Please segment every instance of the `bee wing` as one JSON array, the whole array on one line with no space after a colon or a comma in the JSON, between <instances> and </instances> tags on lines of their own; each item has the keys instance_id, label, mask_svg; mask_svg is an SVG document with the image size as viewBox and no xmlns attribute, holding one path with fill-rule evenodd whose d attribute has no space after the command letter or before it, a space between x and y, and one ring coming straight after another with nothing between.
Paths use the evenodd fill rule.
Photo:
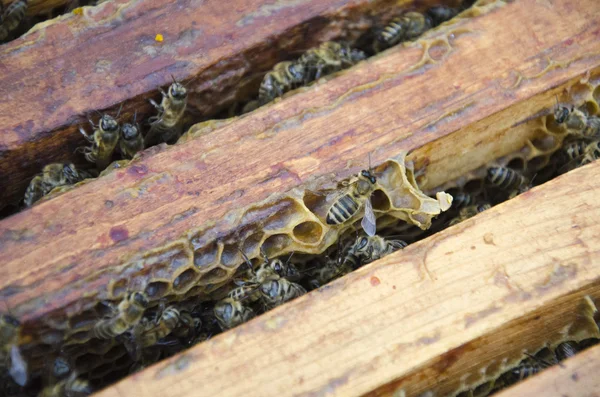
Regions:
<instances>
[{"instance_id":1,"label":"bee wing","mask_svg":"<svg viewBox=\"0 0 600 397\"><path fill-rule=\"evenodd\" d=\"M17 345L12 345L10 355L11 362L11 366L9 372L12 378L18 385L23 386L27 383L28 375L27 364L21 354L20 350Z\"/></svg>"},{"instance_id":2,"label":"bee wing","mask_svg":"<svg viewBox=\"0 0 600 397\"><path fill-rule=\"evenodd\" d=\"M365 213L363 218L361 222L361 226L368 235L372 237L376 235L376 219L370 198L365 201Z\"/></svg>"}]
</instances>

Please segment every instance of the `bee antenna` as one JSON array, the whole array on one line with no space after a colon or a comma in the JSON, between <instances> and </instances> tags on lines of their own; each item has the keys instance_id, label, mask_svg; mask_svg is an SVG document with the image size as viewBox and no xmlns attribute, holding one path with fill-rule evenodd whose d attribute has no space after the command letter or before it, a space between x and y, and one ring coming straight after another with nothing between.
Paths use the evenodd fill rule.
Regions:
<instances>
[{"instance_id":1,"label":"bee antenna","mask_svg":"<svg viewBox=\"0 0 600 397\"><path fill-rule=\"evenodd\" d=\"M292 251L286 262L286 266L289 264L292 257L294 253L294 251Z\"/></svg>"},{"instance_id":2,"label":"bee antenna","mask_svg":"<svg viewBox=\"0 0 600 397\"><path fill-rule=\"evenodd\" d=\"M368 153L369 168L369 172L373 171L372 170L371 159L371 152Z\"/></svg>"},{"instance_id":3,"label":"bee antenna","mask_svg":"<svg viewBox=\"0 0 600 397\"><path fill-rule=\"evenodd\" d=\"M125 103L121 103L121 104L117 113L116 118L119 118L121 112L124 104Z\"/></svg>"},{"instance_id":4,"label":"bee antenna","mask_svg":"<svg viewBox=\"0 0 600 397\"><path fill-rule=\"evenodd\" d=\"M269 263L269 259L263 246L261 246L260 250L261 254L267 263L268 261Z\"/></svg>"},{"instance_id":5,"label":"bee antenna","mask_svg":"<svg viewBox=\"0 0 600 397\"><path fill-rule=\"evenodd\" d=\"M242 256L245 262L245 263L251 272L254 273L254 269L252 265L252 264L249 259L243 251L238 247L238 249Z\"/></svg>"},{"instance_id":6,"label":"bee antenna","mask_svg":"<svg viewBox=\"0 0 600 397\"><path fill-rule=\"evenodd\" d=\"M102 117L103 115L101 112L96 109L92 110L98 114L98 115Z\"/></svg>"},{"instance_id":7,"label":"bee antenna","mask_svg":"<svg viewBox=\"0 0 600 397\"><path fill-rule=\"evenodd\" d=\"M133 123L136 124L137 113L137 109L134 113L134 116Z\"/></svg>"},{"instance_id":8,"label":"bee antenna","mask_svg":"<svg viewBox=\"0 0 600 397\"><path fill-rule=\"evenodd\" d=\"M175 78L173 74L171 74L171 75L173 82L173 83L177 83L177 80Z\"/></svg>"},{"instance_id":9,"label":"bee antenna","mask_svg":"<svg viewBox=\"0 0 600 397\"><path fill-rule=\"evenodd\" d=\"M556 102L556 106L557 108L559 107L558 94L556 94L555 97Z\"/></svg>"}]
</instances>

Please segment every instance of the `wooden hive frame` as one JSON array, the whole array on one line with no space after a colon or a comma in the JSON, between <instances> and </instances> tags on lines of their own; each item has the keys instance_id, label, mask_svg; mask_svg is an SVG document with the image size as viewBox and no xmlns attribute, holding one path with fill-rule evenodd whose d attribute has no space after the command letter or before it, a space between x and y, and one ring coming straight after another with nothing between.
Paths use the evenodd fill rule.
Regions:
<instances>
[{"instance_id":1,"label":"wooden hive frame","mask_svg":"<svg viewBox=\"0 0 600 397\"><path fill-rule=\"evenodd\" d=\"M510 3L492 2L479 8L479 14L436 29L415 42L374 57L328 81L323 81L242 117L206 128L192 128L200 133L175 146L153 148L125 167L0 222L0 296L11 313L33 328L43 328L46 320L80 313L90 301L109 298L116 277L129 271L123 264L149 264L143 255L178 242L201 224L203 232L218 240L235 235L240 217L236 210L272 200L298 188L329 185L362 169L370 152L374 165L407 150L417 169L427 169L419 184L430 192L536 141L558 94L562 102L599 99L600 68L599 9L593 0L521 1ZM598 331L584 321L599 297L599 210L597 201L599 165L594 163L566 174L489 211L381 259L328 285L127 379L97 394L110 396L140 393L147 395L363 395L416 395L433 389L437 395L451 394L510 364L524 350L533 351L569 335L573 340ZM7 200L23 187L21 181L35 172L31 162L23 168L13 160L25 153L50 161L54 148L70 147L77 142L72 117L93 109L92 102L60 112L49 125L42 124L45 113L35 112L34 127L24 135L1 135L7 150L1 168L6 176ZM198 84L200 91L237 67L219 63L269 40L282 40L298 26L313 26L315 19L357 18L369 10L368 2L300 2L282 15L298 15L277 31L259 30L241 46L217 50L198 66L181 68L181 78L208 73ZM126 99L129 113L169 79L166 75L110 97L99 94L102 109L113 109ZM35 57L49 45L28 35L5 48L3 64L16 69L23 51ZM562 386L574 378L562 375L573 366L588 374L598 365L596 348L566 362L566 368L552 368ZM503 394L552 389L546 373ZM308 36L316 42L343 35L333 22ZM77 23L68 19L38 32L41 38ZM168 56L156 56L150 62L169 71L178 63ZM83 95L94 82L87 86L67 87L52 96ZM580 375L577 388L594 388L595 377ZM271 65L278 59L274 51L255 64ZM303 47L302 43L284 44L289 52ZM127 81L133 77L117 72L115 80ZM81 34L96 34L95 26ZM149 35L139 28L132 35ZM37 91L27 89L23 99ZM230 89L223 97L238 95ZM142 63L144 56L130 55ZM183 255L195 255L186 247Z\"/></svg>"}]
</instances>

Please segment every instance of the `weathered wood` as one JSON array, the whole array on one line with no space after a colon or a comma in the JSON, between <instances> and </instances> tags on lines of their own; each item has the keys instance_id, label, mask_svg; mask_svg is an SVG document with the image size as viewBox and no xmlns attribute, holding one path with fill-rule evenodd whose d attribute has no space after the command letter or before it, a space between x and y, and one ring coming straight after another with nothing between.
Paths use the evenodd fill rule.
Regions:
<instances>
[{"instance_id":1,"label":"weathered wood","mask_svg":"<svg viewBox=\"0 0 600 397\"><path fill-rule=\"evenodd\" d=\"M410 397L432 389L438 397L457 391L462 381L475 383L487 373L502 372L501 362L509 366L522 358L522 350L534 352L549 343L565 338L577 339L599 333L590 315L593 308L585 296L600 300L600 204L597 199L600 187L595 181L600 173L600 163L595 163L562 176L464 222L388 256L294 301L144 371L98 393L98 397L122 396L137 393L149 396L199 396L221 394L230 396L325 395L337 396L380 395L400 395L401 389Z\"/></svg>"},{"instance_id":2,"label":"weathered wood","mask_svg":"<svg viewBox=\"0 0 600 397\"><path fill-rule=\"evenodd\" d=\"M0 295L14 314L26 322L38 320L49 313L80 302L83 295L106 296L106 287L123 263L135 255L181 238L188 231L203 225L215 239L237 230L228 216L233 208L243 208L320 176L335 174L342 179L365 166L368 152L372 154L374 164L401 151L420 147L432 141L445 147L434 154L428 144L414 154L421 163L429 161L427 186L432 187L489 161L492 155L503 155L516 148L494 137L507 135L506 129L554 103L554 92L546 92L547 86L567 87L591 68L600 65L600 32L588 29L596 20L588 16L597 7L594 0L580 1L576 6L566 0L557 0L552 8L531 0L512 3L480 18L463 21L428 36L405 49L395 49L332 80L236 120L206 136L163 150L159 147L148 151L134 164L0 222ZM452 167L455 154L482 147L481 142L489 142L487 153ZM448 50L442 58L419 68L425 44L434 55L440 47ZM511 109L509 119L490 124L501 109ZM470 126L478 120L483 132L475 138L471 134ZM528 136L512 136L518 144L523 145ZM548 59L558 62L562 67L547 66ZM515 74L526 76L515 85ZM577 45L568 40L577 36ZM555 20L552 26L542 21Z\"/></svg>"},{"instance_id":3,"label":"weathered wood","mask_svg":"<svg viewBox=\"0 0 600 397\"><path fill-rule=\"evenodd\" d=\"M600 373L600 346L595 346L563 362L561 366L556 366L548 369L540 374L496 395L500 397L536 396L553 397L575 396L580 397L598 397L600 394L600 378L597 373Z\"/></svg>"},{"instance_id":4,"label":"weathered wood","mask_svg":"<svg viewBox=\"0 0 600 397\"><path fill-rule=\"evenodd\" d=\"M262 74L278 61L294 55L323 41L338 38L352 41L371 27L377 19L391 10L406 6L410 1L322 0L305 0L272 4L263 0L226 2L177 0L162 0L149 2L144 0L114 0L96 7L85 7L82 14L71 14L36 26L30 33L0 48L0 97L11 99L0 103L0 202L0 207L21 199L27 183L46 163L74 158L84 162L82 155L74 155L76 148L85 144L77 126L87 125L87 119L96 110L107 111L114 115L121 104L125 104L121 118L128 121L137 110L139 120L146 119L153 111L147 100L159 96L156 88L170 84L172 75L181 80L195 79L190 86L189 107L199 121L230 105L236 100L245 100L255 91ZM420 2L421 8L436 2L428 0ZM163 34L164 42L155 42L155 35Z\"/></svg>"}]
</instances>

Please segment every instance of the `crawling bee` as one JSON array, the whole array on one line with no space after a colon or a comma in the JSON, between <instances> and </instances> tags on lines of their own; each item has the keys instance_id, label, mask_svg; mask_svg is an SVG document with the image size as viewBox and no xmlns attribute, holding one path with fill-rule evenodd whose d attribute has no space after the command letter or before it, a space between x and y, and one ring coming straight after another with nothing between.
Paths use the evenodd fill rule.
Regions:
<instances>
[{"instance_id":1,"label":"crawling bee","mask_svg":"<svg viewBox=\"0 0 600 397\"><path fill-rule=\"evenodd\" d=\"M418 12L409 12L394 19L376 35L373 48L376 53L393 46L401 42L413 39L419 36L432 27L432 20L427 16Z\"/></svg>"},{"instance_id":2,"label":"crawling bee","mask_svg":"<svg viewBox=\"0 0 600 397\"><path fill-rule=\"evenodd\" d=\"M327 212L326 221L327 225L340 225L345 223L350 220L353 216L359 212L363 205L367 205L369 212L372 212L372 207L370 201L370 197L376 187L377 179L370 171L362 170L358 175L347 182L342 184L345 188L343 189Z\"/></svg>"},{"instance_id":3,"label":"crawling bee","mask_svg":"<svg viewBox=\"0 0 600 397\"><path fill-rule=\"evenodd\" d=\"M21 23L25 15L27 8L28 4L27 0L18 0L11 3L4 11L0 3L0 12L2 12L0 19L0 43L6 41L11 33L17 29Z\"/></svg>"},{"instance_id":4,"label":"crawling bee","mask_svg":"<svg viewBox=\"0 0 600 397\"><path fill-rule=\"evenodd\" d=\"M568 143L561 149L564 155L567 162L570 161L574 161L584 156L585 152L588 142L584 140L579 139Z\"/></svg>"},{"instance_id":5,"label":"crawling bee","mask_svg":"<svg viewBox=\"0 0 600 397\"><path fill-rule=\"evenodd\" d=\"M120 303L117 308L117 312L115 316L110 318L99 321L93 328L93 336L99 339L109 339L122 334L138 324L142 318L145 310L149 303L145 294L140 292L135 292L127 295Z\"/></svg>"},{"instance_id":6,"label":"crawling bee","mask_svg":"<svg viewBox=\"0 0 600 397\"><path fill-rule=\"evenodd\" d=\"M0 314L0 370L4 368L8 369L8 373L14 382L20 386L24 386L27 382L29 377L28 367L27 363L23 357L20 349L18 345L18 337L21 324L17 319L9 315Z\"/></svg>"},{"instance_id":7,"label":"crawling bee","mask_svg":"<svg viewBox=\"0 0 600 397\"><path fill-rule=\"evenodd\" d=\"M346 43L341 43L329 41L322 43L318 48L313 48L305 52L300 58L298 63L304 66L305 70L304 79L304 84L308 84L313 81L317 80L326 75L337 72L354 65L360 61L366 59L366 54L362 51L351 47Z\"/></svg>"},{"instance_id":8,"label":"crawling bee","mask_svg":"<svg viewBox=\"0 0 600 397\"><path fill-rule=\"evenodd\" d=\"M45 387L37 397L81 397L89 395L93 392L92 388L88 381L78 377L74 371L69 377L53 385Z\"/></svg>"},{"instance_id":9,"label":"crawling bee","mask_svg":"<svg viewBox=\"0 0 600 397\"><path fill-rule=\"evenodd\" d=\"M236 301L240 302L248 300L251 301L256 301L261 298L257 291L260 284L251 282L250 283L244 282L242 283L244 284L230 290L227 297Z\"/></svg>"},{"instance_id":10,"label":"crawling bee","mask_svg":"<svg viewBox=\"0 0 600 397\"><path fill-rule=\"evenodd\" d=\"M44 196L48 194L55 188L62 186L71 185L80 181L90 176L88 173L77 170L72 163L53 163L45 166L42 171L42 174L35 176L27 187L24 198L24 203L28 208Z\"/></svg>"},{"instance_id":11,"label":"crawling bee","mask_svg":"<svg viewBox=\"0 0 600 397\"><path fill-rule=\"evenodd\" d=\"M333 258L326 257L325 263L319 265L311 272L308 284L311 289L316 289L327 283L352 271L352 269L349 265L345 263L341 254L345 249L342 248L342 244L340 240L338 240L337 257Z\"/></svg>"},{"instance_id":12,"label":"crawling bee","mask_svg":"<svg viewBox=\"0 0 600 397\"><path fill-rule=\"evenodd\" d=\"M146 147L149 147L164 142L171 144L176 142L182 134L183 130L183 118L187 105L187 97L188 93L186 87L173 78L173 82L169 87L167 93L161 90L162 98L160 105L151 99L150 102L157 110L158 114L149 119L150 129L148 133L144 139Z\"/></svg>"},{"instance_id":13,"label":"crawling bee","mask_svg":"<svg viewBox=\"0 0 600 397\"><path fill-rule=\"evenodd\" d=\"M583 157L580 163L582 166L590 163L600 158L600 141L594 141L586 146Z\"/></svg>"},{"instance_id":14,"label":"crawling bee","mask_svg":"<svg viewBox=\"0 0 600 397\"><path fill-rule=\"evenodd\" d=\"M431 22L432 27L438 26L442 23L451 19L457 15L459 11L459 9L441 5L440 6L436 6L429 8L426 12L427 16Z\"/></svg>"},{"instance_id":15,"label":"crawling bee","mask_svg":"<svg viewBox=\"0 0 600 397\"><path fill-rule=\"evenodd\" d=\"M452 207L457 208L462 208L468 206L473 203L474 199L473 198L469 193L464 192L460 192L452 195L453 199L452 203Z\"/></svg>"},{"instance_id":16,"label":"crawling bee","mask_svg":"<svg viewBox=\"0 0 600 397\"><path fill-rule=\"evenodd\" d=\"M345 256L343 264L351 266L354 270L363 265L374 261L397 250L405 248L408 244L401 240L388 240L376 235L374 236L364 236L358 237Z\"/></svg>"},{"instance_id":17,"label":"crawling bee","mask_svg":"<svg viewBox=\"0 0 600 397\"><path fill-rule=\"evenodd\" d=\"M83 149L84 157L90 162L95 163L99 171L107 167L111 161L113 153L118 143L120 130L119 125L115 118L105 113L100 119L97 126L90 120L89 121L92 126L94 132L91 136L87 134L83 128L78 129L90 144L92 145Z\"/></svg>"},{"instance_id":18,"label":"crawling bee","mask_svg":"<svg viewBox=\"0 0 600 397\"><path fill-rule=\"evenodd\" d=\"M555 352L556 358L558 361L562 361L575 355L581 350L576 342L563 342L556 347Z\"/></svg>"},{"instance_id":19,"label":"crawling bee","mask_svg":"<svg viewBox=\"0 0 600 397\"><path fill-rule=\"evenodd\" d=\"M519 188L528 184L527 178L517 171L504 167L490 167L487 171L487 181L492 185L496 187L506 191Z\"/></svg>"},{"instance_id":20,"label":"crawling bee","mask_svg":"<svg viewBox=\"0 0 600 397\"><path fill-rule=\"evenodd\" d=\"M142 332L140 339L140 345L143 347L148 347L154 345L161 339L167 336L173 332L179 324L182 319L181 311L172 306L170 306L163 310L160 316L157 316L157 320Z\"/></svg>"},{"instance_id":21,"label":"crawling bee","mask_svg":"<svg viewBox=\"0 0 600 397\"><path fill-rule=\"evenodd\" d=\"M231 298L225 298L214 305L214 314L220 327L224 330L230 329L239 325L251 319L256 316L255 312L250 308L245 306L240 302Z\"/></svg>"},{"instance_id":22,"label":"crawling bee","mask_svg":"<svg viewBox=\"0 0 600 397\"><path fill-rule=\"evenodd\" d=\"M263 260L256 271L253 268L252 264L246 255L240 250L250 273L250 276L248 280L243 280L237 284L249 287L255 286L261 284L266 281L272 279L276 279L283 277L291 281L298 281L302 278L302 274L294 264L290 262L293 252L284 263L280 258L270 259L261 247L261 252ZM235 294L241 293L241 290Z\"/></svg>"},{"instance_id":23,"label":"crawling bee","mask_svg":"<svg viewBox=\"0 0 600 397\"><path fill-rule=\"evenodd\" d=\"M589 116L581 110L573 107L570 109L563 106L557 106L554 113L555 122L559 125L563 125L566 127L567 131L575 135L590 138L600 138L600 117L596 116Z\"/></svg>"},{"instance_id":24,"label":"crawling bee","mask_svg":"<svg viewBox=\"0 0 600 397\"><path fill-rule=\"evenodd\" d=\"M133 124L126 123L122 126L121 130L121 134L119 142L119 146L121 154L126 158L132 159L135 154L144 149L144 140L135 119L136 117L134 116Z\"/></svg>"},{"instance_id":25,"label":"crawling bee","mask_svg":"<svg viewBox=\"0 0 600 397\"><path fill-rule=\"evenodd\" d=\"M449 226L455 225L480 213L492 207L487 203L482 204L477 204L468 206L461 209L458 216L449 221Z\"/></svg>"},{"instance_id":26,"label":"crawling bee","mask_svg":"<svg viewBox=\"0 0 600 397\"><path fill-rule=\"evenodd\" d=\"M285 61L276 64L272 71L268 72L264 77L259 88L259 96L258 100L260 105L263 105L301 85L305 80L305 68L302 63Z\"/></svg>"},{"instance_id":27,"label":"crawling bee","mask_svg":"<svg viewBox=\"0 0 600 397\"><path fill-rule=\"evenodd\" d=\"M262 300L267 308L273 308L298 297L306 293L306 290L300 285L284 278L280 278L276 280L269 280L261 284L259 288Z\"/></svg>"}]
</instances>

